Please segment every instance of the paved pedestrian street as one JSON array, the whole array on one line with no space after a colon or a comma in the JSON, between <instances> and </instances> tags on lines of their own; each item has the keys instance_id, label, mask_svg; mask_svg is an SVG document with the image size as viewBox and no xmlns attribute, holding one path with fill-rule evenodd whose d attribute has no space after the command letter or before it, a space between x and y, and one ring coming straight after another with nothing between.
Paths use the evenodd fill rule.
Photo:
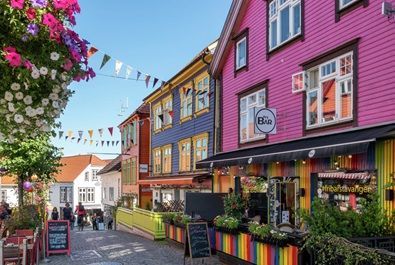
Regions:
<instances>
[{"instance_id":1,"label":"paved pedestrian street","mask_svg":"<svg viewBox=\"0 0 395 265\"><path fill-rule=\"evenodd\" d=\"M98 231L88 230L83 232L71 231L71 240L72 252L70 258L66 255L53 255L49 256L49 264L57 265L76 264L103 265L118 265L122 264L126 265L130 264L147 265L170 265L183 264L183 250L168 244L166 241L154 241L132 234L120 231ZM206 259L204 264L213 265L221 264L215 256L208 260ZM186 263L188 265L192 263L187 258ZM194 260L194 264L202 264L200 263Z\"/></svg>"}]
</instances>

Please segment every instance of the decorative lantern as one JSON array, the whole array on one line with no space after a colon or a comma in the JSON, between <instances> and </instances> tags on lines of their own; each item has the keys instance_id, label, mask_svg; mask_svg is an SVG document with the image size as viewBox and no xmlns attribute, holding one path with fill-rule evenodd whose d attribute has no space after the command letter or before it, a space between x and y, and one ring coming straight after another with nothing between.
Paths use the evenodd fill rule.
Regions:
<instances>
[{"instance_id":1,"label":"decorative lantern","mask_svg":"<svg viewBox=\"0 0 395 265\"><path fill-rule=\"evenodd\" d=\"M31 182L27 181L26 180L23 184L23 189L28 192L32 192L33 191L33 187Z\"/></svg>"}]
</instances>

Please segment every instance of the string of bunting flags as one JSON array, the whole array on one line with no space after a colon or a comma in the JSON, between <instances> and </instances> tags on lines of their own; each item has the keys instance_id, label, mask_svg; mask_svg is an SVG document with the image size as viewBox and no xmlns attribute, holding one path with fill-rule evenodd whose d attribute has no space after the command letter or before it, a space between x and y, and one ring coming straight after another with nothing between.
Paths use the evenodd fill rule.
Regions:
<instances>
[{"instance_id":1,"label":"string of bunting flags","mask_svg":"<svg viewBox=\"0 0 395 265\"><path fill-rule=\"evenodd\" d=\"M143 81L144 79L147 89L152 82L152 89L160 82L162 88L166 83L166 82L150 74L143 73L143 72L113 57L106 53L102 52L96 46L91 46L88 51L88 59L97 53L101 53L103 56L100 68L101 69L111 60L115 60L115 76L109 76L118 78L122 70L124 67L125 71L124 79L128 80L129 79L139 81L139 80ZM132 76L135 72L136 78L132 78ZM87 41L84 41L88 44L91 44Z\"/></svg>"},{"instance_id":2,"label":"string of bunting flags","mask_svg":"<svg viewBox=\"0 0 395 265\"><path fill-rule=\"evenodd\" d=\"M85 139L80 138L72 137L65 136L65 141L70 140L72 143L76 138L77 140L77 144L85 144L89 143L90 146L95 145L96 147L99 146L100 143L102 147L106 144L108 148L109 147L111 143L111 147L118 146L121 141L117 140L96 140L84 138Z\"/></svg>"}]
</instances>

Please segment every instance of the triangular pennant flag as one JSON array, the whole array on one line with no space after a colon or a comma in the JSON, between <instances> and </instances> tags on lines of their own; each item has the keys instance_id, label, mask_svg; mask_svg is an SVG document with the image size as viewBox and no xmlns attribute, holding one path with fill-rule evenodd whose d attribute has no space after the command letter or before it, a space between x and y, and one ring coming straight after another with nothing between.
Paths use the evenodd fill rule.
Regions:
<instances>
[{"instance_id":1,"label":"triangular pennant flag","mask_svg":"<svg viewBox=\"0 0 395 265\"><path fill-rule=\"evenodd\" d=\"M131 143L134 144L134 140L132 139L131 138Z\"/></svg>"},{"instance_id":2,"label":"triangular pennant flag","mask_svg":"<svg viewBox=\"0 0 395 265\"><path fill-rule=\"evenodd\" d=\"M111 136L113 135L113 127L109 127L108 129Z\"/></svg>"},{"instance_id":3,"label":"triangular pennant flag","mask_svg":"<svg viewBox=\"0 0 395 265\"><path fill-rule=\"evenodd\" d=\"M86 137L85 139L84 137L84 143L83 144L85 145L87 141Z\"/></svg>"},{"instance_id":4,"label":"triangular pennant flag","mask_svg":"<svg viewBox=\"0 0 395 265\"><path fill-rule=\"evenodd\" d=\"M120 141L116 141L116 146L118 146L119 142Z\"/></svg>"},{"instance_id":5,"label":"triangular pennant flag","mask_svg":"<svg viewBox=\"0 0 395 265\"><path fill-rule=\"evenodd\" d=\"M100 68L101 69L106 65L111 58L109 55L105 54L103 57L103 58Z\"/></svg>"},{"instance_id":6,"label":"triangular pennant flag","mask_svg":"<svg viewBox=\"0 0 395 265\"><path fill-rule=\"evenodd\" d=\"M77 141L77 143L79 143L81 139L82 138L78 138Z\"/></svg>"},{"instance_id":7,"label":"triangular pennant flag","mask_svg":"<svg viewBox=\"0 0 395 265\"><path fill-rule=\"evenodd\" d=\"M107 148L109 146L110 142L111 141L107 141Z\"/></svg>"},{"instance_id":8,"label":"triangular pennant flag","mask_svg":"<svg viewBox=\"0 0 395 265\"><path fill-rule=\"evenodd\" d=\"M61 139L64 133L64 131L59 131L58 135L59 137L59 139Z\"/></svg>"},{"instance_id":9,"label":"triangular pennant flag","mask_svg":"<svg viewBox=\"0 0 395 265\"><path fill-rule=\"evenodd\" d=\"M99 141L96 141L96 148L99 144Z\"/></svg>"},{"instance_id":10,"label":"triangular pennant flag","mask_svg":"<svg viewBox=\"0 0 395 265\"><path fill-rule=\"evenodd\" d=\"M84 131L78 131L79 138L82 138L83 132Z\"/></svg>"},{"instance_id":11,"label":"triangular pennant flag","mask_svg":"<svg viewBox=\"0 0 395 265\"><path fill-rule=\"evenodd\" d=\"M98 129L98 131L101 138L103 135L103 129L101 128L102 129Z\"/></svg>"},{"instance_id":12,"label":"triangular pennant flag","mask_svg":"<svg viewBox=\"0 0 395 265\"><path fill-rule=\"evenodd\" d=\"M114 141L111 142L112 144L113 147L115 142Z\"/></svg>"},{"instance_id":13,"label":"triangular pennant flag","mask_svg":"<svg viewBox=\"0 0 395 265\"><path fill-rule=\"evenodd\" d=\"M187 90L186 87L182 87L183 92L185 95Z\"/></svg>"},{"instance_id":14,"label":"triangular pennant flag","mask_svg":"<svg viewBox=\"0 0 395 265\"><path fill-rule=\"evenodd\" d=\"M146 74L145 82L146 84L147 89L148 87L151 76Z\"/></svg>"},{"instance_id":15,"label":"triangular pennant flag","mask_svg":"<svg viewBox=\"0 0 395 265\"><path fill-rule=\"evenodd\" d=\"M189 88L186 90L186 95L188 96L192 90L193 89Z\"/></svg>"},{"instance_id":16,"label":"triangular pennant flag","mask_svg":"<svg viewBox=\"0 0 395 265\"><path fill-rule=\"evenodd\" d=\"M164 116L163 114L159 114L158 117L162 122L165 121L163 120Z\"/></svg>"},{"instance_id":17,"label":"triangular pennant flag","mask_svg":"<svg viewBox=\"0 0 395 265\"><path fill-rule=\"evenodd\" d=\"M142 73L139 71L137 71L137 76L136 81L138 81Z\"/></svg>"},{"instance_id":18,"label":"triangular pennant flag","mask_svg":"<svg viewBox=\"0 0 395 265\"><path fill-rule=\"evenodd\" d=\"M74 137L72 137L71 140L72 141L76 138Z\"/></svg>"},{"instance_id":19,"label":"triangular pennant flag","mask_svg":"<svg viewBox=\"0 0 395 265\"><path fill-rule=\"evenodd\" d=\"M65 136L65 140L67 140L69 137L70 136Z\"/></svg>"},{"instance_id":20,"label":"triangular pennant flag","mask_svg":"<svg viewBox=\"0 0 395 265\"><path fill-rule=\"evenodd\" d=\"M87 56L88 59L95 54L98 50L98 49L92 46L88 51Z\"/></svg>"},{"instance_id":21,"label":"triangular pennant flag","mask_svg":"<svg viewBox=\"0 0 395 265\"><path fill-rule=\"evenodd\" d=\"M201 102L204 106L205 104L205 99L206 98L203 97L199 98L199 102Z\"/></svg>"},{"instance_id":22,"label":"triangular pennant flag","mask_svg":"<svg viewBox=\"0 0 395 265\"><path fill-rule=\"evenodd\" d=\"M127 66L126 69L126 73L125 78L128 79L132 73L133 69L131 66Z\"/></svg>"},{"instance_id":23,"label":"triangular pennant flag","mask_svg":"<svg viewBox=\"0 0 395 265\"><path fill-rule=\"evenodd\" d=\"M90 145L94 144L93 143L93 140L90 140Z\"/></svg>"},{"instance_id":24,"label":"triangular pennant flag","mask_svg":"<svg viewBox=\"0 0 395 265\"><path fill-rule=\"evenodd\" d=\"M91 129L92 130L88 130L88 133L91 139L92 139L93 135L93 130Z\"/></svg>"},{"instance_id":25,"label":"triangular pennant flag","mask_svg":"<svg viewBox=\"0 0 395 265\"><path fill-rule=\"evenodd\" d=\"M103 146L105 141L101 141L101 146Z\"/></svg>"},{"instance_id":26,"label":"triangular pennant flag","mask_svg":"<svg viewBox=\"0 0 395 265\"><path fill-rule=\"evenodd\" d=\"M118 76L122 67L123 64L124 63L118 60L116 60L115 65L115 72L117 76Z\"/></svg>"},{"instance_id":27,"label":"triangular pennant flag","mask_svg":"<svg viewBox=\"0 0 395 265\"><path fill-rule=\"evenodd\" d=\"M87 45L91 44L88 40L84 39L83 38L83 42Z\"/></svg>"},{"instance_id":28,"label":"triangular pennant flag","mask_svg":"<svg viewBox=\"0 0 395 265\"><path fill-rule=\"evenodd\" d=\"M69 130L68 133L68 137L72 137L73 133L73 131Z\"/></svg>"},{"instance_id":29,"label":"triangular pennant flag","mask_svg":"<svg viewBox=\"0 0 395 265\"><path fill-rule=\"evenodd\" d=\"M158 78L154 78L153 84L152 88L153 86L153 89L159 80Z\"/></svg>"},{"instance_id":30,"label":"triangular pennant flag","mask_svg":"<svg viewBox=\"0 0 395 265\"><path fill-rule=\"evenodd\" d=\"M168 114L173 118L173 116L174 112L171 110L167 112L169 113Z\"/></svg>"},{"instance_id":31,"label":"triangular pennant flag","mask_svg":"<svg viewBox=\"0 0 395 265\"><path fill-rule=\"evenodd\" d=\"M144 120L140 120L139 122L140 126L144 125Z\"/></svg>"}]
</instances>

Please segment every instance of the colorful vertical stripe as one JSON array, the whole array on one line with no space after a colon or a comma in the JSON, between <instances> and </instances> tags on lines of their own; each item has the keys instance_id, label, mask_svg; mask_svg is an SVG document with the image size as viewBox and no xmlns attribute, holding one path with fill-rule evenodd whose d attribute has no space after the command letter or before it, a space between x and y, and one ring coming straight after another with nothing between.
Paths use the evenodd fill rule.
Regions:
<instances>
[{"instance_id":1,"label":"colorful vertical stripe","mask_svg":"<svg viewBox=\"0 0 395 265\"><path fill-rule=\"evenodd\" d=\"M216 250L224 253L258 265L298 265L298 251L297 247L293 246L284 247L282 248L271 245L258 242L252 240L250 235L242 233L235 235L216 231L215 238L216 236Z\"/></svg>"},{"instance_id":2,"label":"colorful vertical stripe","mask_svg":"<svg viewBox=\"0 0 395 265\"><path fill-rule=\"evenodd\" d=\"M183 244L184 242L185 244L185 228L178 227L170 224L166 224L166 238L168 238L175 241Z\"/></svg>"}]
</instances>

